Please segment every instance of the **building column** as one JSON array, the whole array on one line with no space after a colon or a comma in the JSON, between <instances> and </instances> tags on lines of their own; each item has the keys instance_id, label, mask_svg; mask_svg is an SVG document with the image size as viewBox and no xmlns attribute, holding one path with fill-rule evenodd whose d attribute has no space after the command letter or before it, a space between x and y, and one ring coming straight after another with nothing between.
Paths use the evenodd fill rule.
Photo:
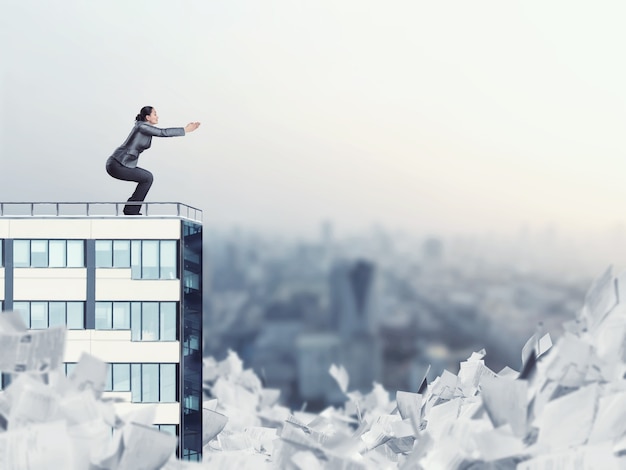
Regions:
<instances>
[{"instance_id":1,"label":"building column","mask_svg":"<svg viewBox=\"0 0 626 470\"><path fill-rule=\"evenodd\" d=\"M4 239L4 272L5 276L4 297L4 310L9 311L13 310L14 276L13 239Z\"/></svg>"}]
</instances>

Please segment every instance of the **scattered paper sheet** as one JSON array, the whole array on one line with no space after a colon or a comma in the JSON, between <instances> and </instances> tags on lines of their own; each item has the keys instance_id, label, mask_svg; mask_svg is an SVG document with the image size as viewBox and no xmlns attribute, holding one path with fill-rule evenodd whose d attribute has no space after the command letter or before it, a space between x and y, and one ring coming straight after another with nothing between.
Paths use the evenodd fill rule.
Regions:
<instances>
[{"instance_id":1,"label":"scattered paper sheet","mask_svg":"<svg viewBox=\"0 0 626 470\"><path fill-rule=\"evenodd\" d=\"M28 427L0 434L0 468L10 470L48 470L52 468L57 469L73 469L73 463L71 441L67 431L66 423L62 421L54 421L45 423L35 424Z\"/></svg>"},{"instance_id":2,"label":"scattered paper sheet","mask_svg":"<svg viewBox=\"0 0 626 470\"><path fill-rule=\"evenodd\" d=\"M509 424L502 427L473 433L473 439L480 454L485 461L489 462L523 454L525 450L525 444L519 437L515 436Z\"/></svg>"},{"instance_id":3,"label":"scattered paper sheet","mask_svg":"<svg viewBox=\"0 0 626 470\"><path fill-rule=\"evenodd\" d=\"M87 389L92 390L98 398L105 389L108 368L108 364L90 354L82 353L78 362L69 377L71 386L80 391Z\"/></svg>"},{"instance_id":4,"label":"scattered paper sheet","mask_svg":"<svg viewBox=\"0 0 626 470\"><path fill-rule=\"evenodd\" d=\"M598 384L591 384L553 400L546 404L540 417L536 418L534 424L539 430L538 443L556 450L580 445L586 442L592 428L599 395Z\"/></svg>"},{"instance_id":5,"label":"scattered paper sheet","mask_svg":"<svg viewBox=\"0 0 626 470\"><path fill-rule=\"evenodd\" d=\"M335 364L332 364L330 368L329 373L336 381L342 393L346 394L347 392L349 380L348 374L345 368L342 366L337 367Z\"/></svg>"},{"instance_id":6,"label":"scattered paper sheet","mask_svg":"<svg viewBox=\"0 0 626 470\"><path fill-rule=\"evenodd\" d=\"M65 346L66 329L62 326L39 330L27 330L17 312L0 312L0 371L5 372L17 373L29 370L48 370L58 368L62 363Z\"/></svg>"},{"instance_id":7,"label":"scattered paper sheet","mask_svg":"<svg viewBox=\"0 0 626 470\"><path fill-rule=\"evenodd\" d=\"M594 330L604 319L619 302L619 298L618 294L619 290L617 279L612 275L612 267L608 267L602 276L595 280L586 295L583 308L580 313L579 317L584 323L588 330Z\"/></svg>"},{"instance_id":8,"label":"scattered paper sheet","mask_svg":"<svg viewBox=\"0 0 626 470\"><path fill-rule=\"evenodd\" d=\"M615 457L609 444L602 446L588 446L576 448L565 451L539 456L522 462L517 465L517 470L596 470L600 469L605 470L619 470L624 468L624 461Z\"/></svg>"},{"instance_id":9,"label":"scattered paper sheet","mask_svg":"<svg viewBox=\"0 0 626 470\"><path fill-rule=\"evenodd\" d=\"M116 470L138 470L143 469L148 470L161 468L170 458L173 454L176 448L177 440L176 436L161 432L153 427L149 427L134 423L129 423L123 428L122 435L124 446L124 450Z\"/></svg>"},{"instance_id":10,"label":"scattered paper sheet","mask_svg":"<svg viewBox=\"0 0 626 470\"><path fill-rule=\"evenodd\" d=\"M588 443L593 444L611 441L616 436L623 436L626 432L626 391L622 392L616 393L600 397L598 407L592 429L589 438Z\"/></svg>"},{"instance_id":11,"label":"scattered paper sheet","mask_svg":"<svg viewBox=\"0 0 626 470\"><path fill-rule=\"evenodd\" d=\"M523 438L527 432L527 398L528 386L526 381L520 380L512 380L504 378L495 378L484 381L481 387L481 394L484 406L491 421L495 427L500 427L506 424L510 425L515 435L519 438Z\"/></svg>"},{"instance_id":12,"label":"scattered paper sheet","mask_svg":"<svg viewBox=\"0 0 626 470\"><path fill-rule=\"evenodd\" d=\"M216 437L224 428L228 422L228 418L222 414L212 410L203 407L203 445L205 445Z\"/></svg>"},{"instance_id":13,"label":"scattered paper sheet","mask_svg":"<svg viewBox=\"0 0 626 470\"><path fill-rule=\"evenodd\" d=\"M415 393L402 391L398 391L396 394L397 407L400 415L403 419L408 419L412 426L416 435L419 430L421 419L422 395Z\"/></svg>"}]
</instances>

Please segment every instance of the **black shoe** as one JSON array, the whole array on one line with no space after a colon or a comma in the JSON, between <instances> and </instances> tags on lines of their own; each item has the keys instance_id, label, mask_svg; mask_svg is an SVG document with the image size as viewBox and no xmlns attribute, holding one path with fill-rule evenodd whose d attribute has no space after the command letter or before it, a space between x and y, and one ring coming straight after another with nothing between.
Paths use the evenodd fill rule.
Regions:
<instances>
[{"instance_id":1,"label":"black shoe","mask_svg":"<svg viewBox=\"0 0 626 470\"><path fill-rule=\"evenodd\" d=\"M123 211L124 215L137 215L141 216L142 214L138 211L124 209Z\"/></svg>"}]
</instances>

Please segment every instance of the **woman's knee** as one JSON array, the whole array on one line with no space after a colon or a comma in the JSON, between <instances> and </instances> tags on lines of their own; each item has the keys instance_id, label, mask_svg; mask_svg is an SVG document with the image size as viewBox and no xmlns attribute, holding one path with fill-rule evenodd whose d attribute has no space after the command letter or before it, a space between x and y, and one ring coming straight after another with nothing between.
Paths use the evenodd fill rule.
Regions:
<instances>
[{"instance_id":1,"label":"woman's knee","mask_svg":"<svg viewBox=\"0 0 626 470\"><path fill-rule=\"evenodd\" d=\"M154 178L152 173L146 170L141 169L143 170L142 173L141 178L142 178L141 182L143 183L152 184Z\"/></svg>"}]
</instances>

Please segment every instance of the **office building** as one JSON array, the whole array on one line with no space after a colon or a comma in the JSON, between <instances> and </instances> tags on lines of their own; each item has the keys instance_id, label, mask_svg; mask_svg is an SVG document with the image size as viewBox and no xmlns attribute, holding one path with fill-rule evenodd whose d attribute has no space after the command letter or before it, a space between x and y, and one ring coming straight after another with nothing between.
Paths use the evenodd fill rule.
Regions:
<instances>
[{"instance_id":1,"label":"office building","mask_svg":"<svg viewBox=\"0 0 626 470\"><path fill-rule=\"evenodd\" d=\"M144 206L144 216L123 216L119 203L0 203L0 287L0 298L4 310L18 310L29 329L39 329L59 325L68 326L64 368L69 374L83 352L90 353L109 364L105 396L121 398L117 406L119 414L156 404L155 426L178 436L178 457L184 460L202 460L202 232L201 211L179 203L149 203Z\"/></svg>"}]
</instances>

